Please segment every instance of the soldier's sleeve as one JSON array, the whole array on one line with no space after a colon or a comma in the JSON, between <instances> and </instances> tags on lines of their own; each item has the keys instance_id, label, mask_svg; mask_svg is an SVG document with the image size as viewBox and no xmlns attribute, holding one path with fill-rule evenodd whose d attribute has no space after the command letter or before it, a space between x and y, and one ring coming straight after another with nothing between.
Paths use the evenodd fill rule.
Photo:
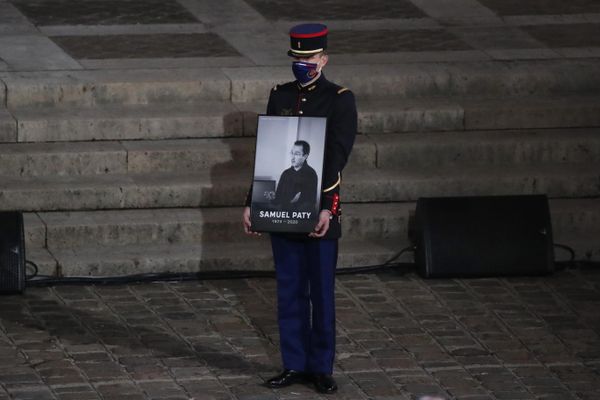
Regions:
<instances>
[{"instance_id":1,"label":"soldier's sleeve","mask_svg":"<svg viewBox=\"0 0 600 400\"><path fill-rule=\"evenodd\" d=\"M269 115L276 115L275 102L274 98L274 94L277 90L277 86L276 86L271 89L267 106L266 114ZM246 207L250 207L251 203L252 195L252 191L253 185L251 184L246 196L244 204Z\"/></svg>"},{"instance_id":2,"label":"soldier's sleeve","mask_svg":"<svg viewBox=\"0 0 600 400\"><path fill-rule=\"evenodd\" d=\"M352 92L344 88L338 91L334 104L334 108L329 125L326 153L323 182L323 192L322 209L328 210L334 215L338 215L340 198L339 198L342 171L347 162L353 146L357 129L357 114L354 96Z\"/></svg>"},{"instance_id":3,"label":"soldier's sleeve","mask_svg":"<svg viewBox=\"0 0 600 400\"><path fill-rule=\"evenodd\" d=\"M253 185L251 182L248 192L247 192L244 204L245 207L249 207L251 206L252 194Z\"/></svg>"}]
</instances>

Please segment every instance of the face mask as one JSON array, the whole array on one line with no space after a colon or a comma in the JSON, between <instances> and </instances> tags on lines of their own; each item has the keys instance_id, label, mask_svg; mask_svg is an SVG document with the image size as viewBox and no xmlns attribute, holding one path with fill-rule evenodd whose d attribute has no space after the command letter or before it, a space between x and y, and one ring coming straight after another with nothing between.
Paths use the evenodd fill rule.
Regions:
<instances>
[{"instance_id":1,"label":"face mask","mask_svg":"<svg viewBox=\"0 0 600 400\"><path fill-rule=\"evenodd\" d=\"M298 61L294 61L292 64L292 69L293 73L296 78L301 84L305 84L309 82L315 78L318 74L317 67L318 69L318 64L314 63L310 63Z\"/></svg>"}]
</instances>

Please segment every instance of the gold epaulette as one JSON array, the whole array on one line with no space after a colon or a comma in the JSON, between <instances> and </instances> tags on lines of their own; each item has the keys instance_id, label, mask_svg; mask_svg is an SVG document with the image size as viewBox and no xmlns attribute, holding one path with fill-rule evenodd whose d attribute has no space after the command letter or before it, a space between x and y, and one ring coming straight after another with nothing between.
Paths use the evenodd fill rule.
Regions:
<instances>
[{"instance_id":1,"label":"gold epaulette","mask_svg":"<svg viewBox=\"0 0 600 400\"><path fill-rule=\"evenodd\" d=\"M337 92L338 95L344 92L349 90L349 89L344 87L344 88L339 89Z\"/></svg>"}]
</instances>

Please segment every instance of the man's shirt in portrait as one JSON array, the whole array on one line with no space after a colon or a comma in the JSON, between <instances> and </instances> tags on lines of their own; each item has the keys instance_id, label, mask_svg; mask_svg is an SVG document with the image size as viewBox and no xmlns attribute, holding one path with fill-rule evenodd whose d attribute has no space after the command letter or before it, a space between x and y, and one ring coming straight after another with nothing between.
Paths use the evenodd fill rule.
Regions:
<instances>
[{"instance_id":1,"label":"man's shirt in portrait","mask_svg":"<svg viewBox=\"0 0 600 400\"><path fill-rule=\"evenodd\" d=\"M305 162L302 167L297 170L291 167L283 171L278 183L275 195L274 203L280 206L284 209L294 211L307 211L314 212L317 206L316 202L318 179L317 175L314 169ZM293 201L299 192L301 195L294 201Z\"/></svg>"}]
</instances>

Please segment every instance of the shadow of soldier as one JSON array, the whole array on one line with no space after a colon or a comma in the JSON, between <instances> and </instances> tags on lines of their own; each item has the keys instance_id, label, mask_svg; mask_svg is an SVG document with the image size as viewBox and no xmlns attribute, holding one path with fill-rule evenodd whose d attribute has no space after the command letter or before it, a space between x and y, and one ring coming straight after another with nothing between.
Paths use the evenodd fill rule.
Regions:
<instances>
[{"instance_id":1,"label":"shadow of soldier","mask_svg":"<svg viewBox=\"0 0 600 400\"><path fill-rule=\"evenodd\" d=\"M224 130L226 138L218 139L222 145L223 153L215 157L209 168L209 184L201 191L200 210L203 216L202 239L202 254L199 265L199 271L272 271L272 261L270 255L270 245L267 237L249 237L243 232L242 215L244 203L252 181L255 149L256 113L249 111L239 111L224 117Z\"/></svg>"},{"instance_id":2,"label":"shadow of soldier","mask_svg":"<svg viewBox=\"0 0 600 400\"><path fill-rule=\"evenodd\" d=\"M212 376L251 374L267 369L263 363L248 359L224 344L222 339L210 332L210 322L199 312L185 303L173 308L174 302L159 313L146 305L157 301L164 302L171 290L164 291L162 297L150 296L151 300L145 301L134 295L136 288L151 288L153 284L116 286L90 289L82 286L52 289L30 288L25 295L3 297L3 306L0 310L0 323L6 336L16 343L17 350L26 354L27 362L22 363L37 368L45 363L62 360L73 361L83 370L96 366L111 369L123 368L135 376L141 366L155 378L173 379L166 368L170 365L183 365L189 368L196 368L200 375L207 369ZM99 301L97 291L112 290L119 294L110 301ZM72 305L65 305L60 297L73 298ZM190 330L176 329L186 324ZM142 365L137 365L135 359L144 361ZM159 284L164 288L169 284ZM207 336L187 336L203 334Z\"/></svg>"},{"instance_id":3,"label":"shadow of soldier","mask_svg":"<svg viewBox=\"0 0 600 400\"><path fill-rule=\"evenodd\" d=\"M242 110L224 117L224 128L225 138L213 139L220 142L224 150L209 163L210 184L202 190L199 210L202 216L201 251L198 262L198 271L221 274L226 278L228 272L274 271L268 235L256 236L249 236L244 233L242 219L244 203L252 181L254 160L257 113L253 111ZM234 296L241 313L247 318L250 330L228 332L228 340L240 343L243 349L247 343L264 343L262 348L252 345L249 350L254 360L261 360L265 365L255 371L260 374L273 373L273 366L279 366L278 337L274 289L274 280L261 281L261 286L271 287L274 291L263 296L257 296L258 289L251 287L247 280L227 280L213 281L212 283Z\"/></svg>"}]
</instances>

